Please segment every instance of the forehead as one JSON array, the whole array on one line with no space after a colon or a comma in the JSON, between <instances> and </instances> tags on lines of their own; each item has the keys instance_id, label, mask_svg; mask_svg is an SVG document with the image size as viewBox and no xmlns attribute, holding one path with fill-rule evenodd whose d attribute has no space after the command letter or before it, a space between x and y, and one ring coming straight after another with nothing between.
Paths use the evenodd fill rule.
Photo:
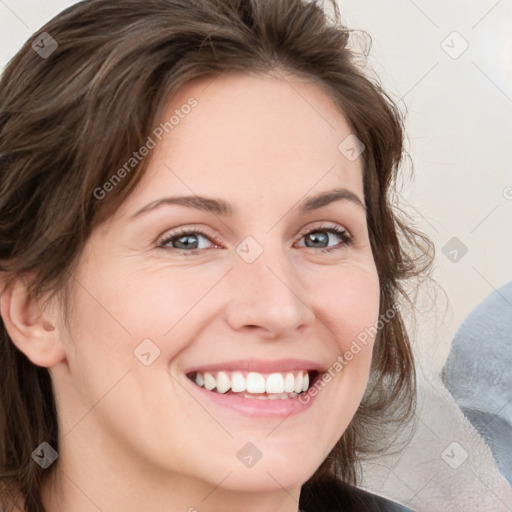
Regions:
<instances>
[{"instance_id":1,"label":"forehead","mask_svg":"<svg viewBox=\"0 0 512 512\"><path fill-rule=\"evenodd\" d=\"M152 150L149 166L130 202L139 204L167 193L208 195L225 198L235 204L242 196L245 203L261 207L264 201L274 202L280 198L298 201L307 194L342 186L356 192L363 201L361 157L354 160L347 159L337 146L352 133L351 127L334 101L319 85L302 77L288 74L227 74L216 77L201 78L190 82L169 98L156 125L160 130L160 138L154 137L157 146Z\"/></svg>"}]
</instances>

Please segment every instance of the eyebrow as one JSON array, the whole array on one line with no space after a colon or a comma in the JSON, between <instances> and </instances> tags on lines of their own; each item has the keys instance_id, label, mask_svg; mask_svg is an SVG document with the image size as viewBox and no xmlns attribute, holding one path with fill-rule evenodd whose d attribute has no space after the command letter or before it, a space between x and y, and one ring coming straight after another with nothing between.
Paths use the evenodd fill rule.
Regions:
<instances>
[{"instance_id":1,"label":"eyebrow","mask_svg":"<svg viewBox=\"0 0 512 512\"><path fill-rule=\"evenodd\" d=\"M132 219L138 217L143 214L156 209L164 205L180 205L219 215L231 216L236 213L230 203L225 200L205 197L196 195L184 196L165 197L154 201L141 208L130 217ZM299 213L305 213L322 207L339 200L345 200L357 205L366 212L366 206L356 194L345 188L339 188L329 191L320 193L302 202L299 208Z\"/></svg>"}]
</instances>

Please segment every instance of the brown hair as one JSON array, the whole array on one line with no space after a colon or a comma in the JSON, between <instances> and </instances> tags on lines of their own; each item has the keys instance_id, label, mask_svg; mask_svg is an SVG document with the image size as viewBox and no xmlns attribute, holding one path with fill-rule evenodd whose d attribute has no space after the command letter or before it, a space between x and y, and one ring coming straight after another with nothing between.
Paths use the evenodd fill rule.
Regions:
<instances>
[{"instance_id":1,"label":"brown hair","mask_svg":"<svg viewBox=\"0 0 512 512\"><path fill-rule=\"evenodd\" d=\"M428 269L433 249L428 239L399 218L391 197L403 151L403 122L400 112L378 83L367 78L355 63L355 53L348 49L350 31L343 27L335 1L332 20L317 3L298 0L122 0L86 0L64 10L39 31L48 33L59 45L43 58L32 45L41 38L30 38L5 68L0 85L0 268L8 283L16 277L30 275L27 287L35 298L62 296L64 301L73 270L91 231L116 210L138 183L150 159L144 159L101 201L94 194L147 140L168 97L191 79L231 72L251 73L278 70L312 78L328 91L363 144L364 186L370 241L381 285L381 315L392 309L400 297L408 298L400 282ZM45 470L32 460L31 453L44 440L58 451L58 424L49 370L35 365L14 345L0 319L0 475L5 492L21 493L26 512L44 512L40 489L59 461ZM399 311L378 332L373 354L371 377L363 401L344 435L302 490L301 503L314 494L314 486L322 477L333 476L350 484L357 484L357 462L364 453L371 453L381 425L392 420L399 424L410 418L415 401L415 377L412 351Z\"/></svg>"}]
</instances>

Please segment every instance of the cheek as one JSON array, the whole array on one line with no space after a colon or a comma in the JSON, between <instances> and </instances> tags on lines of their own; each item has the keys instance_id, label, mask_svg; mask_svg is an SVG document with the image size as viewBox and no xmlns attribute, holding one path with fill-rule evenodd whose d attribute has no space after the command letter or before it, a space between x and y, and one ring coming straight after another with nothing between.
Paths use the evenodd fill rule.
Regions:
<instances>
[{"instance_id":1,"label":"cheek","mask_svg":"<svg viewBox=\"0 0 512 512\"><path fill-rule=\"evenodd\" d=\"M318 316L335 335L340 353L350 349L354 340L365 339L368 346L373 345L374 329L378 321L380 300L380 292L378 275L374 265L356 266L341 268L338 274L329 278L323 287L324 291L321 295L317 293L317 307L319 312Z\"/></svg>"},{"instance_id":2,"label":"cheek","mask_svg":"<svg viewBox=\"0 0 512 512\"><path fill-rule=\"evenodd\" d=\"M369 265L342 269L334 282L341 283L337 286L330 286L331 292L323 295L317 301L318 316L329 330L335 335L336 347L336 355L329 362L328 370L324 378L325 385L330 386L333 382L336 393L340 394L338 403L347 405L351 404L346 410L350 418L350 409L354 413L367 384L372 355L372 351L378 324L380 295L379 280L375 267ZM319 383L319 391L323 385Z\"/></svg>"},{"instance_id":3,"label":"cheek","mask_svg":"<svg viewBox=\"0 0 512 512\"><path fill-rule=\"evenodd\" d=\"M178 272L163 272L156 264L154 268L132 270L121 263L114 268L100 267L93 273L83 274L82 280L88 284L86 289L78 287L74 303L74 321L78 335L90 338L102 344L100 351L116 360L133 358L133 349L146 338L152 339L162 350L164 341L191 322L200 321L194 316L196 307L201 301L207 290L213 286L218 277L212 274L206 275L193 269L182 269Z\"/></svg>"},{"instance_id":4,"label":"cheek","mask_svg":"<svg viewBox=\"0 0 512 512\"><path fill-rule=\"evenodd\" d=\"M322 425L316 426L318 437L325 439L328 450L341 438L359 406L368 382L375 333L374 329L378 321L380 293L378 276L374 266L368 264L339 268L336 275L332 274L325 284L329 293L316 293L315 298L316 315L328 329L335 345L330 345L328 366L325 373L302 399L306 402L310 399L309 395L328 398L317 401L316 409L318 416L323 418Z\"/></svg>"}]
</instances>

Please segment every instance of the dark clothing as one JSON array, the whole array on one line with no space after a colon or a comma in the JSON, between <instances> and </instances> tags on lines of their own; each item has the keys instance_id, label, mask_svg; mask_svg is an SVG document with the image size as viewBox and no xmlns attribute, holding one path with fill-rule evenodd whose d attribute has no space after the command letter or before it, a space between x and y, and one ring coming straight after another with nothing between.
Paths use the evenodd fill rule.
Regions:
<instances>
[{"instance_id":1,"label":"dark clothing","mask_svg":"<svg viewBox=\"0 0 512 512\"><path fill-rule=\"evenodd\" d=\"M335 478L323 478L321 481L309 486L307 491L302 493L300 498L299 507L303 512L414 512L408 508L379 496L370 493L358 488L346 484Z\"/></svg>"}]
</instances>

